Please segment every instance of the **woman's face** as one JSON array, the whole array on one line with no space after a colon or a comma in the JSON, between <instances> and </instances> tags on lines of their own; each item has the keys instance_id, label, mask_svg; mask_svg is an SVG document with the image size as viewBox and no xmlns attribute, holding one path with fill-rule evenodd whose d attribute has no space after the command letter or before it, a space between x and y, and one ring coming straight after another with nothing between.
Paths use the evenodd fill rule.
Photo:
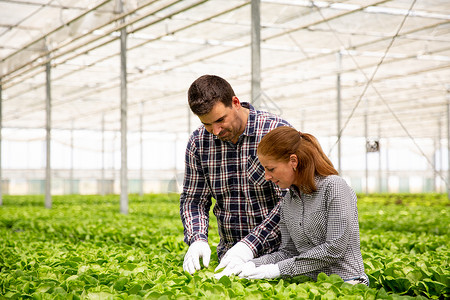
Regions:
<instances>
[{"instance_id":1,"label":"woman's face","mask_svg":"<svg viewBox=\"0 0 450 300\"><path fill-rule=\"evenodd\" d=\"M265 170L265 178L267 181L271 181L276 184L282 188L288 188L295 183L296 173L293 168L297 166L297 160L295 155L291 155L291 160L287 162L276 160L268 156L262 155L258 155L258 159ZM294 161L293 161L292 157L295 157Z\"/></svg>"}]
</instances>

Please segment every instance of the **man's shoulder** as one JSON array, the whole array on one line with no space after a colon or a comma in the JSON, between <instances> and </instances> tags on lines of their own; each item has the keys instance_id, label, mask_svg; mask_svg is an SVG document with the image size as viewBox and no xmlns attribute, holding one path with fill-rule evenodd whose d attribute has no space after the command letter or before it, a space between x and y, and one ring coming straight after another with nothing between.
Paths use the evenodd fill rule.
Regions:
<instances>
[{"instance_id":1,"label":"man's shoulder","mask_svg":"<svg viewBox=\"0 0 450 300\"><path fill-rule=\"evenodd\" d=\"M277 127L284 126L288 126L292 127L289 122L285 120L276 114L265 111L256 111L255 116L255 120L254 125L256 130L265 133Z\"/></svg>"},{"instance_id":2,"label":"man's shoulder","mask_svg":"<svg viewBox=\"0 0 450 300\"><path fill-rule=\"evenodd\" d=\"M204 136L205 132L207 132L203 124L198 127L192 132L190 137L192 138L196 138Z\"/></svg>"},{"instance_id":3,"label":"man's shoulder","mask_svg":"<svg viewBox=\"0 0 450 300\"><path fill-rule=\"evenodd\" d=\"M267 111L259 110L247 102L242 102L242 106L250 110L247 134L251 135L256 132L261 132L262 130L264 134L276 127L282 126L284 125L291 126L287 121L283 119L279 116L273 113Z\"/></svg>"},{"instance_id":4,"label":"man's shoulder","mask_svg":"<svg viewBox=\"0 0 450 300\"><path fill-rule=\"evenodd\" d=\"M274 113L267 111L254 109L254 110L256 117L263 120L272 121L289 124L289 123L278 115Z\"/></svg>"},{"instance_id":5,"label":"man's shoulder","mask_svg":"<svg viewBox=\"0 0 450 300\"><path fill-rule=\"evenodd\" d=\"M205 125L201 125L191 133L188 144L197 146L197 148L200 144L204 144L206 142L211 143L209 142L213 142L213 135L206 130L204 126Z\"/></svg>"}]
</instances>

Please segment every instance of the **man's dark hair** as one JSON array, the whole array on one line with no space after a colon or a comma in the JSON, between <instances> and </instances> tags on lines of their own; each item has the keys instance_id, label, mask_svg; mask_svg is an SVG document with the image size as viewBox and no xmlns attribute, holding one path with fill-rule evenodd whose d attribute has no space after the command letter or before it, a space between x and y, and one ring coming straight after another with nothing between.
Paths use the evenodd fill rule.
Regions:
<instances>
[{"instance_id":1,"label":"man's dark hair","mask_svg":"<svg viewBox=\"0 0 450 300\"><path fill-rule=\"evenodd\" d=\"M199 116L205 115L210 112L215 104L220 101L227 107L232 107L232 99L235 94L230 84L224 79L215 75L203 75L192 83L188 91L188 103L193 113Z\"/></svg>"}]
</instances>

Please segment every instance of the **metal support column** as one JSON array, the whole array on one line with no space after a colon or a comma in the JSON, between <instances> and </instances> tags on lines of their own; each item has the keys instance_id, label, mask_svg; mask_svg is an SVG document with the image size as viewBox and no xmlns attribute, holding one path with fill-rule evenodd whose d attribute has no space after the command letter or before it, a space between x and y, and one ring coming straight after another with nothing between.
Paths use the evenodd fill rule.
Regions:
<instances>
[{"instance_id":1,"label":"metal support column","mask_svg":"<svg viewBox=\"0 0 450 300\"><path fill-rule=\"evenodd\" d=\"M437 124L438 130L438 136L435 138L434 143L434 147L433 166L434 170L433 175L433 191L439 193L440 191L439 184L440 186L440 181L441 167L442 162L441 157L441 149L440 145L441 135L441 123L440 116L438 116L438 120Z\"/></svg>"},{"instance_id":2,"label":"metal support column","mask_svg":"<svg viewBox=\"0 0 450 300\"><path fill-rule=\"evenodd\" d=\"M127 77L127 63L126 59L127 43L127 32L125 27L120 30L120 60L121 64L120 67L121 91L120 95L121 101L121 157L120 196L120 212L124 214L128 214L128 179L127 148ZM118 11L123 12L123 2L120 0L117 1L120 7Z\"/></svg>"},{"instance_id":3,"label":"metal support column","mask_svg":"<svg viewBox=\"0 0 450 300\"><path fill-rule=\"evenodd\" d=\"M368 145L368 102L369 101L365 100L366 108L365 106L364 115L364 127L365 147L365 194L367 195L369 190L368 175L368 156L369 154Z\"/></svg>"},{"instance_id":4,"label":"metal support column","mask_svg":"<svg viewBox=\"0 0 450 300\"><path fill-rule=\"evenodd\" d=\"M70 137L70 174L69 178L70 182L70 194L72 194L73 195L75 190L74 187L74 121L72 120L71 132Z\"/></svg>"},{"instance_id":5,"label":"metal support column","mask_svg":"<svg viewBox=\"0 0 450 300\"><path fill-rule=\"evenodd\" d=\"M100 195L104 196L106 192L105 171L105 121L104 112L102 115L101 126L102 142L101 149L102 161L101 172L100 191Z\"/></svg>"},{"instance_id":6,"label":"metal support column","mask_svg":"<svg viewBox=\"0 0 450 300\"><path fill-rule=\"evenodd\" d=\"M187 126L188 128L188 137L190 137L191 133L191 111L189 105L188 106L187 120L188 122Z\"/></svg>"},{"instance_id":7,"label":"metal support column","mask_svg":"<svg viewBox=\"0 0 450 300\"><path fill-rule=\"evenodd\" d=\"M342 66L341 65L342 55L340 51L339 51L337 55L337 150L337 157L338 155L337 160L338 164L337 165L337 169L338 173L342 176L341 169L341 70Z\"/></svg>"},{"instance_id":8,"label":"metal support column","mask_svg":"<svg viewBox=\"0 0 450 300\"><path fill-rule=\"evenodd\" d=\"M301 132L305 132L305 111L303 108L301 111L301 119L300 123L301 121L300 130Z\"/></svg>"},{"instance_id":9,"label":"metal support column","mask_svg":"<svg viewBox=\"0 0 450 300\"><path fill-rule=\"evenodd\" d=\"M113 134L111 140L111 170L112 184L112 188L111 192L114 193L115 193L115 188L114 188L116 180L117 180L116 171L116 147L117 131L113 131L112 134Z\"/></svg>"},{"instance_id":10,"label":"metal support column","mask_svg":"<svg viewBox=\"0 0 450 300\"><path fill-rule=\"evenodd\" d=\"M143 195L143 169L144 161L143 163L144 158L143 135L143 122L144 108L144 104L145 103L141 102L141 109L139 122L140 130L140 163L139 182L139 195L142 199Z\"/></svg>"},{"instance_id":11,"label":"metal support column","mask_svg":"<svg viewBox=\"0 0 450 300\"><path fill-rule=\"evenodd\" d=\"M46 161L45 184L45 208L52 208L51 189L51 108L51 64L50 59L46 64Z\"/></svg>"},{"instance_id":12,"label":"metal support column","mask_svg":"<svg viewBox=\"0 0 450 300\"><path fill-rule=\"evenodd\" d=\"M447 153L448 157L447 172L447 190L448 198L450 201L450 90L448 87L447 90Z\"/></svg>"},{"instance_id":13,"label":"metal support column","mask_svg":"<svg viewBox=\"0 0 450 300\"><path fill-rule=\"evenodd\" d=\"M437 177L438 177L439 186L437 190L438 193L443 193L443 191L442 187L443 183L442 179L444 175L443 174L443 159L442 142L441 144L442 138L442 122L441 117L443 116L439 116L438 131L438 139L439 159L439 172Z\"/></svg>"},{"instance_id":14,"label":"metal support column","mask_svg":"<svg viewBox=\"0 0 450 300\"><path fill-rule=\"evenodd\" d=\"M385 171L386 173L385 178L386 188L386 192L389 193L389 179L390 175L389 160L389 139L387 138L385 139L385 143L386 145L384 146L385 152Z\"/></svg>"},{"instance_id":15,"label":"metal support column","mask_svg":"<svg viewBox=\"0 0 450 300\"><path fill-rule=\"evenodd\" d=\"M261 65L260 42L261 44L260 33L260 0L252 0L251 3L251 77L251 103L257 103L261 96L261 72L260 74Z\"/></svg>"},{"instance_id":16,"label":"metal support column","mask_svg":"<svg viewBox=\"0 0 450 300\"><path fill-rule=\"evenodd\" d=\"M4 205L3 204L3 196L2 185L3 187L2 180L3 182L2 171L3 166L2 163L2 116L3 118L2 109L3 100L2 95L2 82L0 77L0 206Z\"/></svg>"},{"instance_id":17,"label":"metal support column","mask_svg":"<svg viewBox=\"0 0 450 300\"><path fill-rule=\"evenodd\" d=\"M378 150L378 191L380 194L383 190L382 177L382 161L381 146ZM380 124L378 124L378 140L380 144L378 145L381 145L381 131Z\"/></svg>"}]
</instances>

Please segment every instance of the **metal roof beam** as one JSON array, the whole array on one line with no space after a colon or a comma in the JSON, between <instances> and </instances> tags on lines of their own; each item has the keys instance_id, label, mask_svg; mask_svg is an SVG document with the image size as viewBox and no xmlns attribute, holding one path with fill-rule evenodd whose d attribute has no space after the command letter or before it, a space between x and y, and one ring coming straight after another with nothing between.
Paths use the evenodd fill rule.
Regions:
<instances>
[{"instance_id":1,"label":"metal roof beam","mask_svg":"<svg viewBox=\"0 0 450 300\"><path fill-rule=\"evenodd\" d=\"M450 14L431 13L424 10L414 10L410 11L407 9L396 8L390 7L385 7L374 4L364 8L364 12L368 13L379 14L405 16L409 15L409 16L435 19L450 20ZM260 0L264 3L286 5L296 6L303 7L309 7L311 8L316 7L319 9L325 9L323 8L332 9L346 11L352 11L361 7L361 5L344 3L337 2L317 1L288 0Z\"/></svg>"}]
</instances>

